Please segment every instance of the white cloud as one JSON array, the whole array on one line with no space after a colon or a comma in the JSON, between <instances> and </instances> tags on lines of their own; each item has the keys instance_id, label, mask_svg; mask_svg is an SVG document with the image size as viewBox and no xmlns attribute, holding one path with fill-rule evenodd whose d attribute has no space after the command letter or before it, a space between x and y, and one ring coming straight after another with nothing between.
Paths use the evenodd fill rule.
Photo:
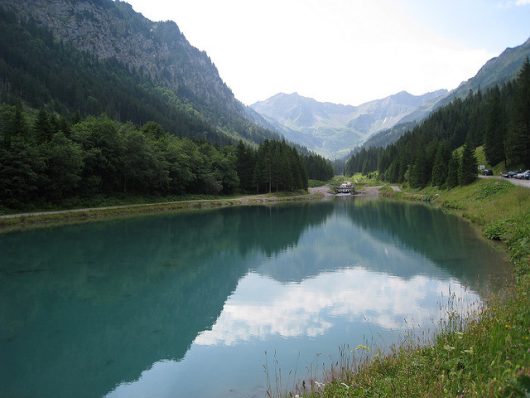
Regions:
<instances>
[{"instance_id":1,"label":"white cloud","mask_svg":"<svg viewBox=\"0 0 530 398\"><path fill-rule=\"evenodd\" d=\"M251 103L281 92L295 92L324 101L357 104L404 90L417 94L441 88L454 88L462 81L472 76L493 55L482 49L470 48L438 37L411 19L401 5L391 0L383 0L375 2L342 0L321 1L309 0L303 2L275 0L231 0L227 1L201 0L190 2L167 2L163 0L131 0L132 5L153 19L174 19L192 44L207 51L219 70L221 76L244 103Z\"/></svg>"},{"instance_id":2,"label":"white cloud","mask_svg":"<svg viewBox=\"0 0 530 398\"><path fill-rule=\"evenodd\" d=\"M515 5L519 6L530 5L530 0L516 0L515 3Z\"/></svg>"},{"instance_id":3,"label":"white cloud","mask_svg":"<svg viewBox=\"0 0 530 398\"><path fill-rule=\"evenodd\" d=\"M219 318L211 329L202 332L195 338L194 345L233 345L254 339L264 339L276 336L287 338L304 336L311 337L322 335L331 329L339 318L345 318L352 321L365 322L387 329L398 329L403 327L406 319L408 325L430 326L437 316L439 303L432 296L440 297L455 293L456 302L463 304L480 301L477 295L464 289L457 281L432 280L424 276L415 276L409 280L369 271L360 267L340 271L324 273L297 284L282 284L269 278L250 273L239 282L238 291L252 292L254 286L260 286L260 290L273 292L266 297L252 301L252 297L243 297L236 295L228 299Z\"/></svg>"}]
</instances>

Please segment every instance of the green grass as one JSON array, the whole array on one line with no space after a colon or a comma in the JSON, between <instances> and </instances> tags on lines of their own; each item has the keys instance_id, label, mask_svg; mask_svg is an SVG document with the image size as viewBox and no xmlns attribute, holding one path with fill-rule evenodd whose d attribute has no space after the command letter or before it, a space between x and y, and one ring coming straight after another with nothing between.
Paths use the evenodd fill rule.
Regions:
<instances>
[{"instance_id":1,"label":"green grass","mask_svg":"<svg viewBox=\"0 0 530 398\"><path fill-rule=\"evenodd\" d=\"M484 147L482 146L480 146L476 148L474 154L477 161L477 165L483 165L487 168L491 168L491 165L487 162L485 154Z\"/></svg>"},{"instance_id":2,"label":"green grass","mask_svg":"<svg viewBox=\"0 0 530 398\"><path fill-rule=\"evenodd\" d=\"M328 181L324 181L320 180L309 179L308 182L308 187L311 188L320 187L325 185L329 182Z\"/></svg>"},{"instance_id":3,"label":"green grass","mask_svg":"<svg viewBox=\"0 0 530 398\"><path fill-rule=\"evenodd\" d=\"M178 197L178 200L161 202L157 201L152 203L146 202L121 204L109 207L108 201L105 207L90 207L79 209L54 209L50 212L37 212L33 214L10 214L0 217L0 233L16 230L67 224L90 222L106 219L121 218L134 216L169 212L192 211L200 209L206 209L233 206L266 205L282 202L318 200L321 196L309 194L305 191L299 191L285 193L281 192L268 194L236 196L231 197L225 196L221 197L195 196Z\"/></svg>"},{"instance_id":4,"label":"green grass","mask_svg":"<svg viewBox=\"0 0 530 398\"><path fill-rule=\"evenodd\" d=\"M66 210L115 206L150 204L181 201L198 200L230 199L242 195L217 195L195 194L159 196L155 195L150 196L144 195L123 194L110 196L100 195L93 196L89 198L76 197L64 200L57 203L44 203L29 205L23 205L16 209L10 208L0 207L0 215L33 212L49 211Z\"/></svg>"},{"instance_id":5,"label":"green grass","mask_svg":"<svg viewBox=\"0 0 530 398\"><path fill-rule=\"evenodd\" d=\"M299 392L300 396L324 397L530 397L530 190L515 186L504 181L480 180L473 184L448 191L429 188L419 191L407 191L400 193L385 191L385 195L397 199L427 201L449 212L457 214L471 221L486 237L503 243L514 266L515 283L497 296L489 299L486 307L477 319L466 322L452 322L440 332L432 344L425 346L410 343L394 348L390 354L380 355L365 363L330 375L323 390Z\"/></svg>"}]
</instances>

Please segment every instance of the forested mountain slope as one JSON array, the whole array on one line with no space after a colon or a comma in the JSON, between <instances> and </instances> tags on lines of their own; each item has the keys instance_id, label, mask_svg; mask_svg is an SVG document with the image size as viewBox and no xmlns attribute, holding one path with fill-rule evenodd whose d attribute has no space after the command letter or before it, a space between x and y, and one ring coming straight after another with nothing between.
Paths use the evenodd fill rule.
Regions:
<instances>
[{"instance_id":1,"label":"forested mountain slope","mask_svg":"<svg viewBox=\"0 0 530 398\"><path fill-rule=\"evenodd\" d=\"M530 56L530 38L526 42L519 46L512 48L508 48L502 52L499 56L491 59L479 70L475 76L466 81L461 83L458 87L438 102L430 109L418 117L414 113L404 118L397 124L391 128L383 130L371 136L361 147L367 149L371 147L384 147L395 142L403 135L412 129L427 116L433 111L449 103L456 98L464 98L471 93L475 93L480 90L484 91L497 85L501 85L515 78L526 59Z\"/></svg>"},{"instance_id":2,"label":"forested mountain slope","mask_svg":"<svg viewBox=\"0 0 530 398\"><path fill-rule=\"evenodd\" d=\"M500 87L496 86L486 91L471 94L463 100L458 98L435 112L420 125L402 137L394 144L385 148L374 148L364 149L352 156L346 164L346 173L378 171L384 179L395 182L406 182L415 187L422 187L428 184L451 187L458 183L463 184L470 182L477 173L476 162L473 158L473 149L483 144L487 162L492 166L502 162L509 167L530 169L530 63L527 58L516 79ZM463 145L463 151L454 151Z\"/></svg>"},{"instance_id":3,"label":"forested mountain slope","mask_svg":"<svg viewBox=\"0 0 530 398\"><path fill-rule=\"evenodd\" d=\"M35 106L45 105L59 111L79 112L83 115L105 113L114 119L139 123L154 120L176 134L197 137L203 137L215 142L229 142L240 138L259 143L268 138L279 138L278 134L256 124L267 125L262 119L238 101L220 77L216 68L207 55L190 44L174 22L153 22L136 13L128 3L109 0L24 0L15 2L0 0L0 35L1 39L0 64L3 80L0 92L2 100L7 101L17 97Z\"/></svg>"}]
</instances>

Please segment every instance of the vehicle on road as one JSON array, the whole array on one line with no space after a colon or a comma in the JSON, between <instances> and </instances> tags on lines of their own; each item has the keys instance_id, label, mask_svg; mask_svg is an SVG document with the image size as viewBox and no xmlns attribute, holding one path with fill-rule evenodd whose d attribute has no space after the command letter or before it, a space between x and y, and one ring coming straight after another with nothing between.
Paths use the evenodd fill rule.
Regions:
<instances>
[{"instance_id":1,"label":"vehicle on road","mask_svg":"<svg viewBox=\"0 0 530 398\"><path fill-rule=\"evenodd\" d=\"M490 169L483 169L482 171L482 175L487 176L493 176L493 171Z\"/></svg>"},{"instance_id":2,"label":"vehicle on road","mask_svg":"<svg viewBox=\"0 0 530 398\"><path fill-rule=\"evenodd\" d=\"M514 178L519 179L527 179L525 178L528 173L530 173L530 170L525 170L527 171L521 171L515 175L514 174Z\"/></svg>"},{"instance_id":3,"label":"vehicle on road","mask_svg":"<svg viewBox=\"0 0 530 398\"><path fill-rule=\"evenodd\" d=\"M520 171L506 171L506 172L501 174L503 177L508 178L512 178L522 170L518 170Z\"/></svg>"},{"instance_id":4,"label":"vehicle on road","mask_svg":"<svg viewBox=\"0 0 530 398\"><path fill-rule=\"evenodd\" d=\"M530 180L530 170L526 170L525 172L518 174L520 175L520 179Z\"/></svg>"}]
</instances>

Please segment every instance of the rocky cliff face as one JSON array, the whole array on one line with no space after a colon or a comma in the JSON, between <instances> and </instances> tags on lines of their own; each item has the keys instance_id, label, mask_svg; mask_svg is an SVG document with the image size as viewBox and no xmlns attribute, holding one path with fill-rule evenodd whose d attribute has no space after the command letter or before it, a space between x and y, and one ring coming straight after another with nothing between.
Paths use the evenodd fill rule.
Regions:
<instances>
[{"instance_id":1,"label":"rocky cliff face","mask_svg":"<svg viewBox=\"0 0 530 398\"><path fill-rule=\"evenodd\" d=\"M186 99L207 115L222 115L221 119L237 117L247 119L248 110L240 103L220 77L217 69L205 52L199 50L190 44L174 22L153 22L135 12L129 4L120 1L104 0L0 0L0 6L15 13L19 19L31 19L51 31L56 39L71 44L78 49L89 53L102 60L115 59L133 71L146 77L156 84L174 91L180 97Z\"/></svg>"}]
</instances>

